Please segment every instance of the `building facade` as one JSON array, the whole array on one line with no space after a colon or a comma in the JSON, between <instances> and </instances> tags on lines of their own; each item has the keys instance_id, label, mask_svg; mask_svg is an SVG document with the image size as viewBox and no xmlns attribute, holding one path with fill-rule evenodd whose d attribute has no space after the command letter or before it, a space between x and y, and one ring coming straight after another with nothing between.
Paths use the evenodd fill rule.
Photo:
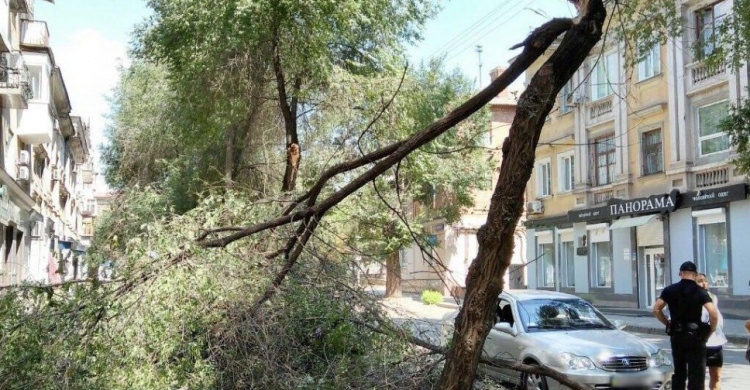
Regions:
<instances>
[{"instance_id":1,"label":"building facade","mask_svg":"<svg viewBox=\"0 0 750 390\"><path fill-rule=\"evenodd\" d=\"M537 265L529 267L529 286L575 293L604 306L651 308L663 288L678 279L678 266L685 261L695 261L700 271L706 273L725 313L746 311L750 277L750 240L742 239L750 225L750 202L747 198L747 176L739 173L731 163L734 153L728 136L717 125L728 114L730 105L738 104L747 92L747 65L734 69L725 64L711 65L702 59L713 50L715 25L732 10L732 1L681 1L680 10L687 25L682 36L651 48L634 67L625 67L626 44L599 46L564 88L541 134L533 175L527 188L527 259Z\"/></svg>"},{"instance_id":2,"label":"building facade","mask_svg":"<svg viewBox=\"0 0 750 390\"><path fill-rule=\"evenodd\" d=\"M490 102L491 118L491 128L483 143L488 149L488 159L493 161L494 170L487 190L474 192L474 208L464 210L459 221L449 224L442 218L423 224L435 245L427 249L432 253L426 254L417 244L402 250L400 256L401 266L402 288L406 291L419 292L426 289L441 291L445 296L453 293L462 294L465 287L465 282L469 267L478 254L477 230L486 222L491 197L496 185L502 157L501 149L503 141L508 135L515 112L518 94L507 90L502 92ZM526 250L523 224L519 224L515 238L515 249L510 267L505 277L505 285L509 288L524 288L526 284L525 263ZM498 67L490 72L491 80L497 78L505 69ZM418 209L424 206L415 204L412 217L419 213ZM431 256L438 260L445 268L435 263ZM439 209L439 203L431 206Z\"/></svg>"},{"instance_id":3,"label":"building facade","mask_svg":"<svg viewBox=\"0 0 750 390\"><path fill-rule=\"evenodd\" d=\"M34 0L12 0L0 3L0 98L1 110L0 153L0 230L2 241L0 248L0 285L16 284L24 281L54 283L73 278L85 277L85 268L81 260L85 247L85 208L88 200L82 190L86 181L85 171L93 169L88 125L79 117L71 116L71 104L62 75L49 44L49 31L45 21L34 20Z\"/></svg>"}]
</instances>

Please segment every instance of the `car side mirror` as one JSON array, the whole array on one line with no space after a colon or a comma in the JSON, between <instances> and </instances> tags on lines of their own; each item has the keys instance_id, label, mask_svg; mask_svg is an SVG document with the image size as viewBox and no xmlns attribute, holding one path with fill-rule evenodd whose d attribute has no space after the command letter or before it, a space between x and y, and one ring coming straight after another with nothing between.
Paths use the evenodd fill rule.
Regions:
<instances>
[{"instance_id":1,"label":"car side mirror","mask_svg":"<svg viewBox=\"0 0 750 390\"><path fill-rule=\"evenodd\" d=\"M493 328L498 331L515 336L518 334L518 331L507 322L499 322L495 324Z\"/></svg>"},{"instance_id":2,"label":"car side mirror","mask_svg":"<svg viewBox=\"0 0 750 390\"><path fill-rule=\"evenodd\" d=\"M623 321L619 320L613 320L612 322L615 327L619 330L623 330L626 326L626 325Z\"/></svg>"}]
</instances>

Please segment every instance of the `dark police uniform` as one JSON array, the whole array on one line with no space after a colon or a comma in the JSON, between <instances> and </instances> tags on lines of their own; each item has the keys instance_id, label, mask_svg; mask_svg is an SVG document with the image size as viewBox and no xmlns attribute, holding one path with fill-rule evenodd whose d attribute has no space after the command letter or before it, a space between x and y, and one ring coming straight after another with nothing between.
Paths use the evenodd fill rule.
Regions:
<instances>
[{"instance_id":1,"label":"dark police uniform","mask_svg":"<svg viewBox=\"0 0 750 390\"><path fill-rule=\"evenodd\" d=\"M665 288L659 298L666 302L670 313L670 324L667 330L670 336L674 368L674 373L672 379L672 390L685 390L685 380L688 379L688 390L703 390L704 386L706 367L706 341L710 332L708 326L701 322L702 306L712 301L708 293L699 286L695 281L687 279L682 280Z\"/></svg>"}]
</instances>

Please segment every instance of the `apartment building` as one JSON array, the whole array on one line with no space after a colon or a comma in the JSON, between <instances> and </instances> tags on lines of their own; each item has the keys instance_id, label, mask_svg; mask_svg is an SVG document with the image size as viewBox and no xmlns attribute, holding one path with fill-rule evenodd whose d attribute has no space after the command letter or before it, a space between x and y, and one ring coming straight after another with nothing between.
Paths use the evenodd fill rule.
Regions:
<instances>
[{"instance_id":1,"label":"apartment building","mask_svg":"<svg viewBox=\"0 0 750 390\"><path fill-rule=\"evenodd\" d=\"M486 190L474 192L474 208L464 210L459 220L455 223L449 224L443 219L436 219L424 224L433 245L429 248L430 254L425 254L419 246L413 245L400 253L402 285L403 290L418 292L429 289L440 291L447 295L453 292L462 294L465 287L465 282L469 267L478 254L477 230L486 222L491 196L496 185L502 157L501 146L507 136L515 114L518 92L506 90L502 92L490 102L491 118L491 129L483 143L488 149L487 158L493 162L494 170ZM515 248L511 266L505 276L505 285L509 288L524 288L526 284L525 263L526 250L523 224L519 224L515 238ZM489 73L492 81L503 72L505 68L497 67ZM412 216L417 215L424 206L415 204ZM439 196L431 207L440 208ZM430 255L446 266L437 265Z\"/></svg>"},{"instance_id":2,"label":"apartment building","mask_svg":"<svg viewBox=\"0 0 750 390\"><path fill-rule=\"evenodd\" d=\"M543 129L537 151L533 175L527 187L527 259L537 265L529 267L529 287L577 293L601 305L637 308L650 308L665 287L678 279L678 266L685 261L695 261L700 271L706 273L725 313L744 310L750 290L750 243L746 233L750 228L750 208L746 176L739 173L731 163L733 152L727 135L716 126L728 114L730 105L738 103L747 89L747 64L736 70L724 64L710 66L702 59L714 49L715 28L732 9L732 1L678 1L686 27L682 36L649 50L635 67L625 67L625 44L619 41L597 48L564 88ZM699 53L691 50L698 43Z\"/></svg>"},{"instance_id":3,"label":"apartment building","mask_svg":"<svg viewBox=\"0 0 750 390\"><path fill-rule=\"evenodd\" d=\"M49 283L83 277L84 269L81 259L85 249L82 238L92 233L84 230L87 199L83 190L87 181L85 172L93 170L88 125L79 117L71 116L71 104L62 75L49 44L49 31L45 21L34 20L34 0L12 0L0 3L0 98L1 110L0 153L0 230L2 241L0 248L0 284L4 285L30 281Z\"/></svg>"}]
</instances>

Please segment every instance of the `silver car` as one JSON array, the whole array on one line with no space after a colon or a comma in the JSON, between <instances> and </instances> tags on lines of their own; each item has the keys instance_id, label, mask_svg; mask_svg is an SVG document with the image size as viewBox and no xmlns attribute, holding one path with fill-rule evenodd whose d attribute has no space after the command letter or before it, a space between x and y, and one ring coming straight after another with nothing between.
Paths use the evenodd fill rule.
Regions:
<instances>
[{"instance_id":1,"label":"silver car","mask_svg":"<svg viewBox=\"0 0 750 390\"><path fill-rule=\"evenodd\" d=\"M535 365L545 365L597 390L622 389L666 390L671 388L672 363L670 354L645 340L621 330L585 300L573 295L555 292L531 290L512 290L501 293L498 301L496 321L484 343L483 357L510 360L510 361ZM566 389L555 380L536 375L520 374L516 371L483 365L480 369L496 379L518 385L522 390Z\"/></svg>"}]
</instances>

